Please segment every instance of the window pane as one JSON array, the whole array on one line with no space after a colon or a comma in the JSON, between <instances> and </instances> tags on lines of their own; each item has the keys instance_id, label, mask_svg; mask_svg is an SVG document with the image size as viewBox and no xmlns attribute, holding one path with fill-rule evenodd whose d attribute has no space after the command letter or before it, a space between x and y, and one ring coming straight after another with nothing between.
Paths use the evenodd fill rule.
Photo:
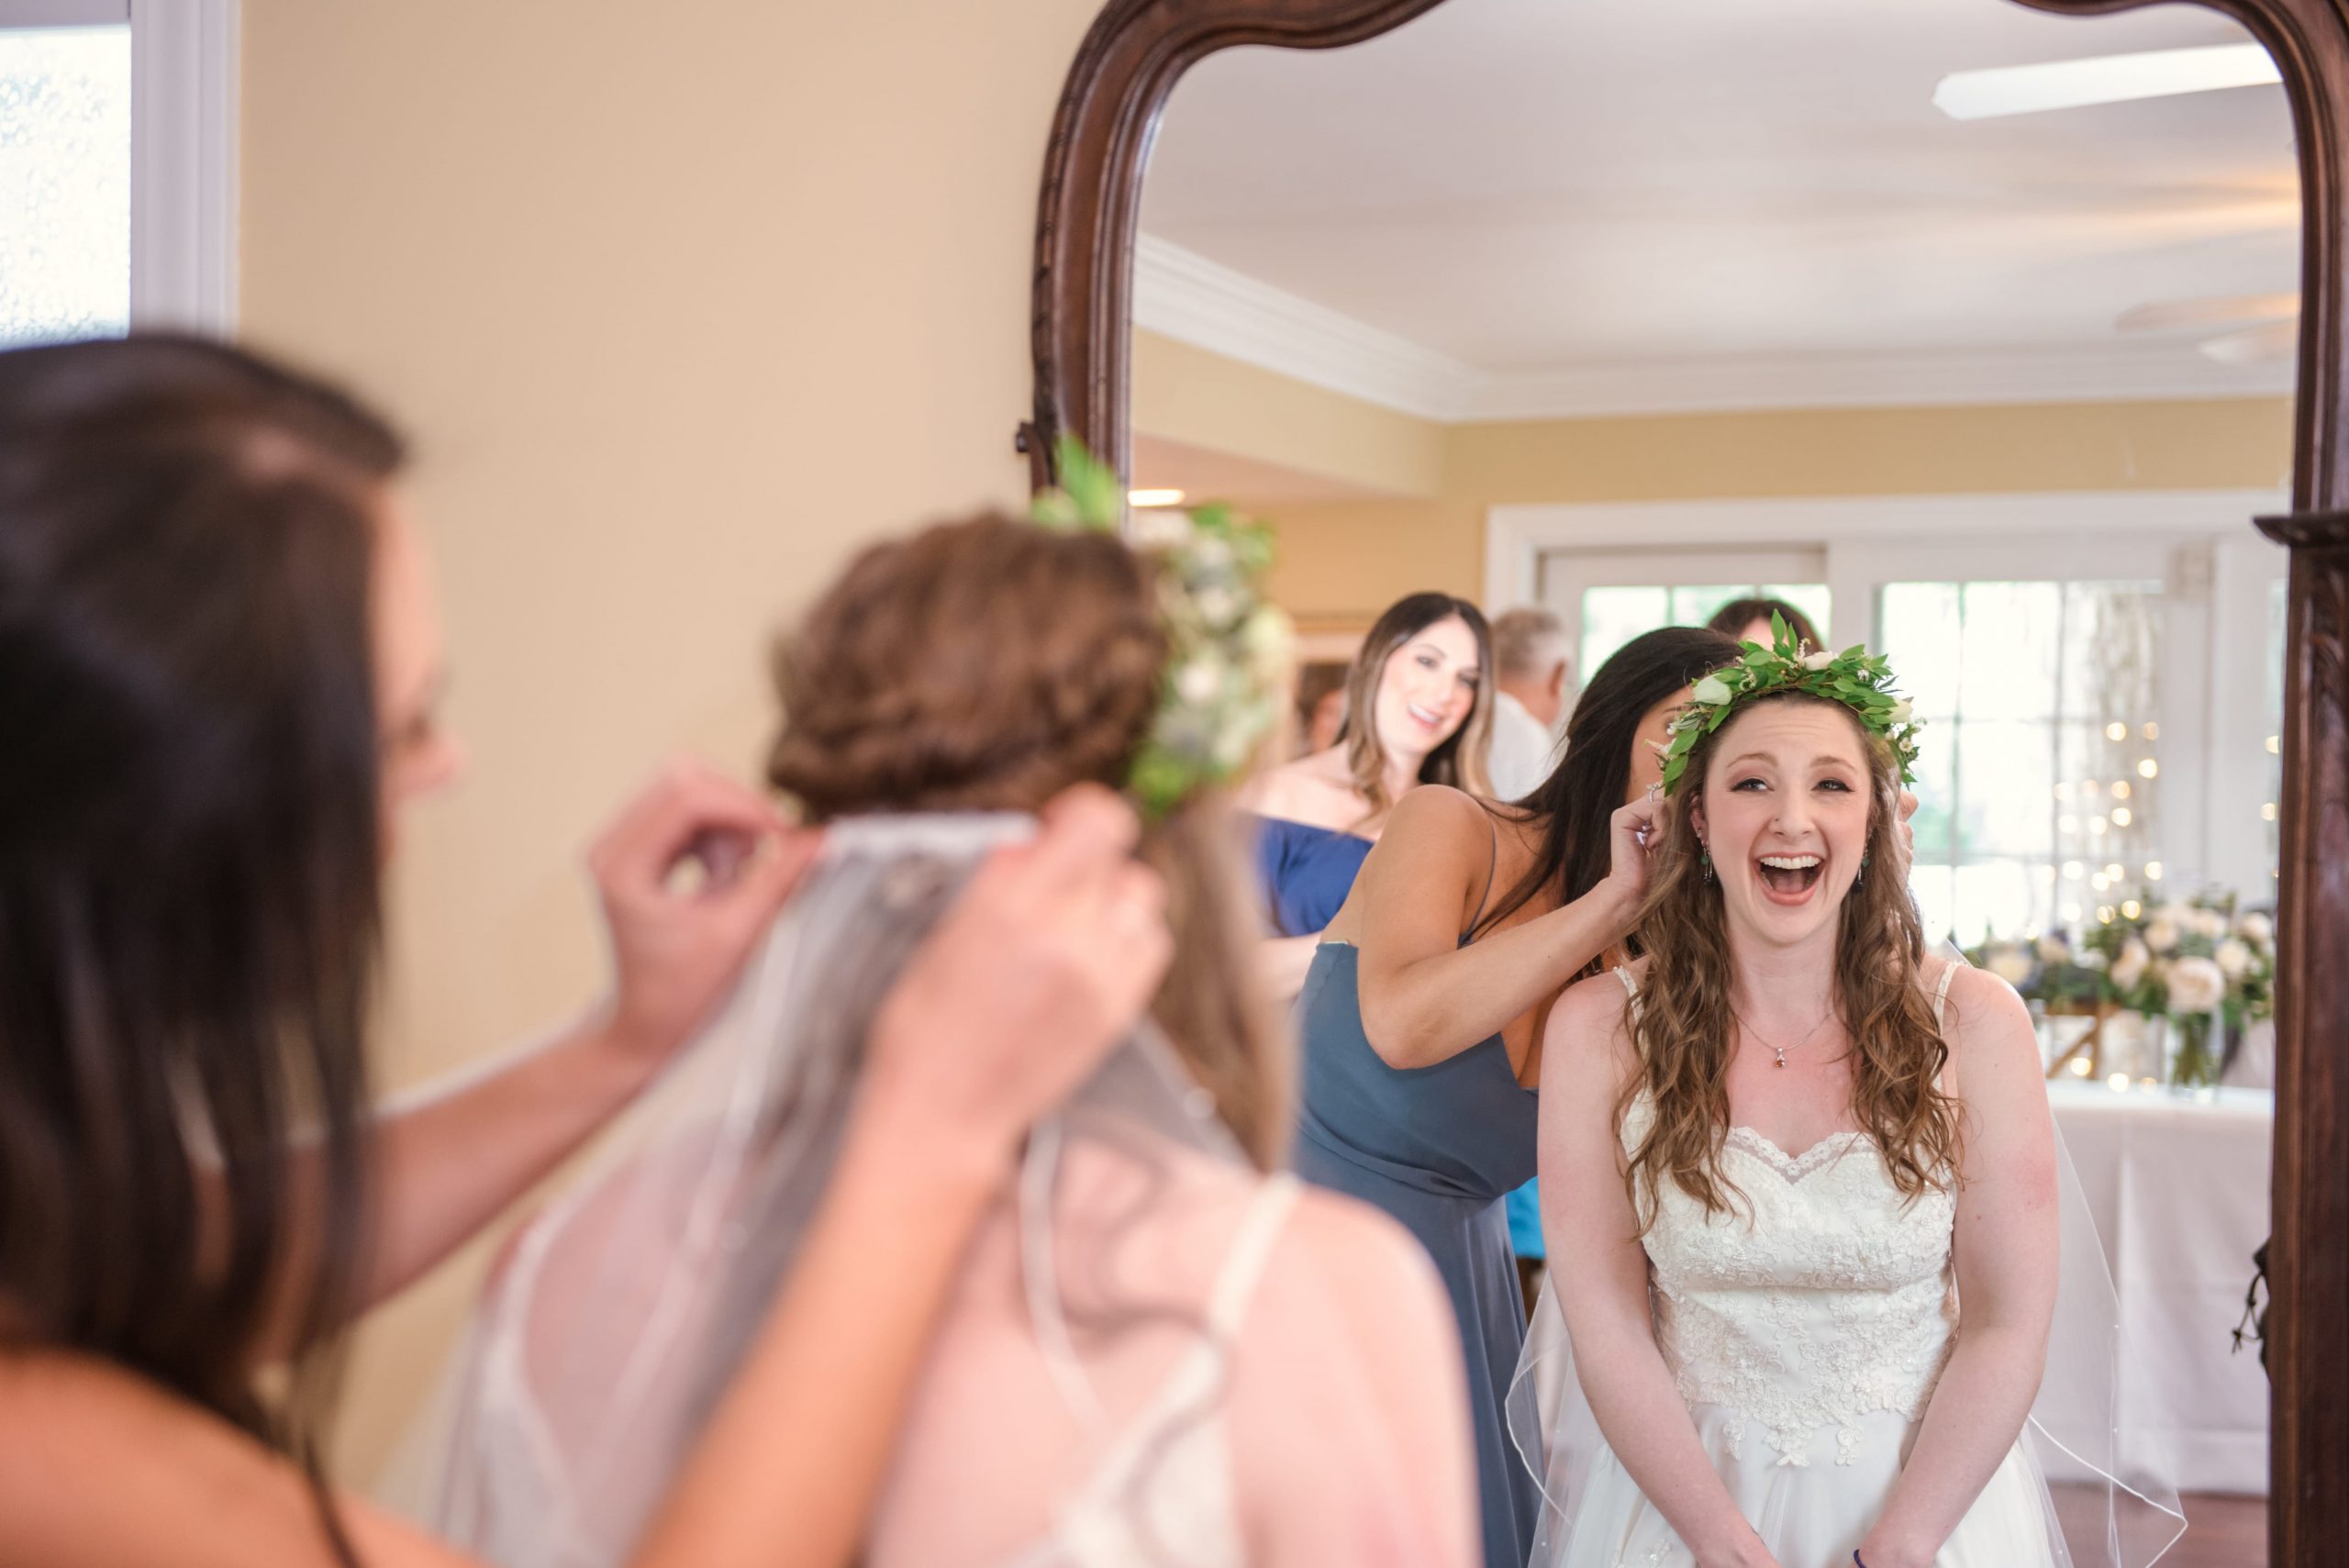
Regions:
<instances>
[{"instance_id":1,"label":"window pane","mask_svg":"<svg viewBox=\"0 0 2349 1568\"><path fill-rule=\"evenodd\" d=\"M1586 684L1609 657L1630 639L1659 626L1670 624L1669 590L1660 587L1596 587L1584 590L1582 601L1582 646L1578 677Z\"/></svg>"},{"instance_id":2,"label":"window pane","mask_svg":"<svg viewBox=\"0 0 2349 1568\"><path fill-rule=\"evenodd\" d=\"M2064 595L2061 584L1981 582L1965 584L1961 599L1962 639L1958 710L1970 717L2050 718L2057 704L2056 676Z\"/></svg>"},{"instance_id":3,"label":"window pane","mask_svg":"<svg viewBox=\"0 0 2349 1568\"><path fill-rule=\"evenodd\" d=\"M120 333L128 328L129 295L130 50L128 27L100 28L0 30L0 343Z\"/></svg>"},{"instance_id":4,"label":"window pane","mask_svg":"<svg viewBox=\"0 0 2349 1568\"><path fill-rule=\"evenodd\" d=\"M1929 933L1970 943L1988 935L2019 936L2093 919L2099 906L2119 901L2149 862L2160 861L2159 665L2161 584L2139 582L1999 582L1885 584L1877 606L1882 645L1928 726L1919 763L1918 895Z\"/></svg>"},{"instance_id":5,"label":"window pane","mask_svg":"<svg viewBox=\"0 0 2349 1568\"><path fill-rule=\"evenodd\" d=\"M2046 858L2053 848L2054 762L2051 726L2026 722L1960 719L1954 727L1959 808L1956 814L1959 859L1990 856Z\"/></svg>"},{"instance_id":6,"label":"window pane","mask_svg":"<svg viewBox=\"0 0 2349 1568\"><path fill-rule=\"evenodd\" d=\"M1753 584L1734 584L1680 586L1672 590L1671 625L1703 627L1724 606L1734 599L1755 596L1757 591Z\"/></svg>"},{"instance_id":7,"label":"window pane","mask_svg":"<svg viewBox=\"0 0 2349 1568\"><path fill-rule=\"evenodd\" d=\"M1887 656L1918 715L1930 720L1948 721L1956 712L1960 661L1959 584L1948 583L1897 583L1885 584L1879 593L1879 648Z\"/></svg>"},{"instance_id":8,"label":"window pane","mask_svg":"<svg viewBox=\"0 0 2349 1568\"><path fill-rule=\"evenodd\" d=\"M1772 584L1760 585L1760 596L1782 599L1800 610L1819 630L1821 637L1831 639L1831 591L1825 584Z\"/></svg>"}]
</instances>

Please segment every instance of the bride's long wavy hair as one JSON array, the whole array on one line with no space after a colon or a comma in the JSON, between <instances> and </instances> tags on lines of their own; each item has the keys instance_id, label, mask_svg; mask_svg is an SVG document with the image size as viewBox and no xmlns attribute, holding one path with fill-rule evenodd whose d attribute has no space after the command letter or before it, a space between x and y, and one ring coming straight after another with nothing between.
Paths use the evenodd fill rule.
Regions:
<instances>
[{"instance_id":1,"label":"bride's long wavy hair","mask_svg":"<svg viewBox=\"0 0 2349 1568\"><path fill-rule=\"evenodd\" d=\"M1958 1104L1939 1086L1949 1051L1918 978L1925 948L1920 917L1907 890L1908 853L1898 827L1898 767L1890 749L1840 705L1798 694L1752 702L1806 702L1842 714L1861 740L1870 780L1865 874L1847 892L1838 915L1833 1003L1851 1044L1854 1118L1877 1146L1896 1187L1909 1199L1952 1185L1960 1160L1962 1134ZM1730 1122L1727 1074L1732 1030L1730 943L1721 887L1705 877L1695 814L1685 806L1671 815L1637 927L1649 961L1631 1027L1639 1062L1617 1106L1618 1123L1643 1093L1653 1106L1653 1118L1630 1159L1627 1179L1643 1231L1654 1222L1662 1184L1671 1180L1709 1213L1729 1213L1741 1194L1723 1173L1720 1158ZM1695 745L1685 777L1683 800L1701 798L1723 743L1745 715L1742 712Z\"/></svg>"}]
</instances>

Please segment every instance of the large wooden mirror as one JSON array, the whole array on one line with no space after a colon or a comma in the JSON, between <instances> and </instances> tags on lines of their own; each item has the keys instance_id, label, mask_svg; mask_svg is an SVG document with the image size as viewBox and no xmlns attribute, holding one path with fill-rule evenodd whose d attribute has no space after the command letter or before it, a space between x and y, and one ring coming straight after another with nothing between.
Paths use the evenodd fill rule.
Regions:
<instances>
[{"instance_id":1,"label":"large wooden mirror","mask_svg":"<svg viewBox=\"0 0 2349 1568\"><path fill-rule=\"evenodd\" d=\"M2349 18L2330 0L2143 6L2106 0L1939 0L1922 10L1817 0L1665 8L1649 0L1111 0L1072 67L1044 166L1033 306L1035 403L1019 438L1041 479L1062 431L1110 456L1135 484L1216 493L1296 524L1289 596L1315 646L1340 651L1389 590L1423 586L1558 610L1583 671L1632 630L1696 616L1733 588L1764 588L1813 604L1837 645L1866 639L1953 672L1934 712L1975 759L1927 778L1916 893L1934 933L2032 971L2016 944L2146 919L2145 900L2222 889L2275 929L2271 1057L2199 1101L2143 1091L2143 1046L2109 1016L2043 995L2050 1069L2090 1125L2065 1128L2110 1229L2164 1230L2087 1165L2120 1153L2248 1185L2201 1213L2224 1259L2242 1233L2239 1282L2140 1257L2145 1309L2194 1341L2175 1375L2146 1378L2134 1418L2165 1424L2212 1526L2180 1543L2182 1564L2332 1563L2349 1539L2349 473L2343 471L2343 158L2349 153ZM2272 84L1957 125L1930 99L1943 73L2092 56L2254 46L2273 61ZM1370 410L1350 457L1217 438L1217 410L1264 428L1263 397L1335 398ZM2224 1343L2256 1243L2273 1228L2266 1378ZM2024 713L1967 694L2024 655L2079 674L2057 706ZM1678 489L1639 477L1709 443L1708 478ZM2116 1132L2097 1089L2154 1117ZM1387 550L1431 582L1364 567ZM2004 454L1960 474L1953 445Z\"/></svg>"}]
</instances>

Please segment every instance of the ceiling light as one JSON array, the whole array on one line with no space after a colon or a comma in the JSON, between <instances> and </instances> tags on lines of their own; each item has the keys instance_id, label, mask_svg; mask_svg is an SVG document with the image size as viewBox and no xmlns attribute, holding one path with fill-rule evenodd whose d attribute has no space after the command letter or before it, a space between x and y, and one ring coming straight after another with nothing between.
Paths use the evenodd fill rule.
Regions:
<instances>
[{"instance_id":1,"label":"ceiling light","mask_svg":"<svg viewBox=\"0 0 2349 1568\"><path fill-rule=\"evenodd\" d=\"M2154 51L1954 72L1941 79L1932 96L1933 105L1954 119L1971 120L2278 83L2281 75L2265 49L2257 42Z\"/></svg>"},{"instance_id":2,"label":"ceiling light","mask_svg":"<svg viewBox=\"0 0 2349 1568\"><path fill-rule=\"evenodd\" d=\"M1179 506L1186 498L1186 492L1178 488L1134 488L1128 491L1128 504L1136 508L1155 508Z\"/></svg>"}]
</instances>

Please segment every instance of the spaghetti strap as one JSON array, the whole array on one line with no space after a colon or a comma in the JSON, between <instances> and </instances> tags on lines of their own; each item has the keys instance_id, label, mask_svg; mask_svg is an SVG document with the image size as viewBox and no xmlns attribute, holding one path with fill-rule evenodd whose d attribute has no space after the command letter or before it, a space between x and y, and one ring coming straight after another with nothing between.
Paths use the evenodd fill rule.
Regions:
<instances>
[{"instance_id":1,"label":"spaghetti strap","mask_svg":"<svg viewBox=\"0 0 2349 1568\"><path fill-rule=\"evenodd\" d=\"M1486 815L1490 841L1486 884L1482 891L1475 912L1467 928L1461 933L1460 941L1464 946L1475 932L1484 915L1497 874L1497 819L1488 809Z\"/></svg>"},{"instance_id":2,"label":"spaghetti strap","mask_svg":"<svg viewBox=\"0 0 2349 1568\"><path fill-rule=\"evenodd\" d=\"M1640 1011L1640 994L1637 982L1628 965L1618 965L1611 972L1620 981L1627 994L1628 1006L1635 1020Z\"/></svg>"},{"instance_id":3,"label":"spaghetti strap","mask_svg":"<svg viewBox=\"0 0 2349 1568\"><path fill-rule=\"evenodd\" d=\"M1963 963L1963 960L1953 960L1945 962L1933 990L1933 1015L1937 1030L1945 1028L1944 1018L1945 1006L1951 982L1955 972Z\"/></svg>"}]
</instances>

